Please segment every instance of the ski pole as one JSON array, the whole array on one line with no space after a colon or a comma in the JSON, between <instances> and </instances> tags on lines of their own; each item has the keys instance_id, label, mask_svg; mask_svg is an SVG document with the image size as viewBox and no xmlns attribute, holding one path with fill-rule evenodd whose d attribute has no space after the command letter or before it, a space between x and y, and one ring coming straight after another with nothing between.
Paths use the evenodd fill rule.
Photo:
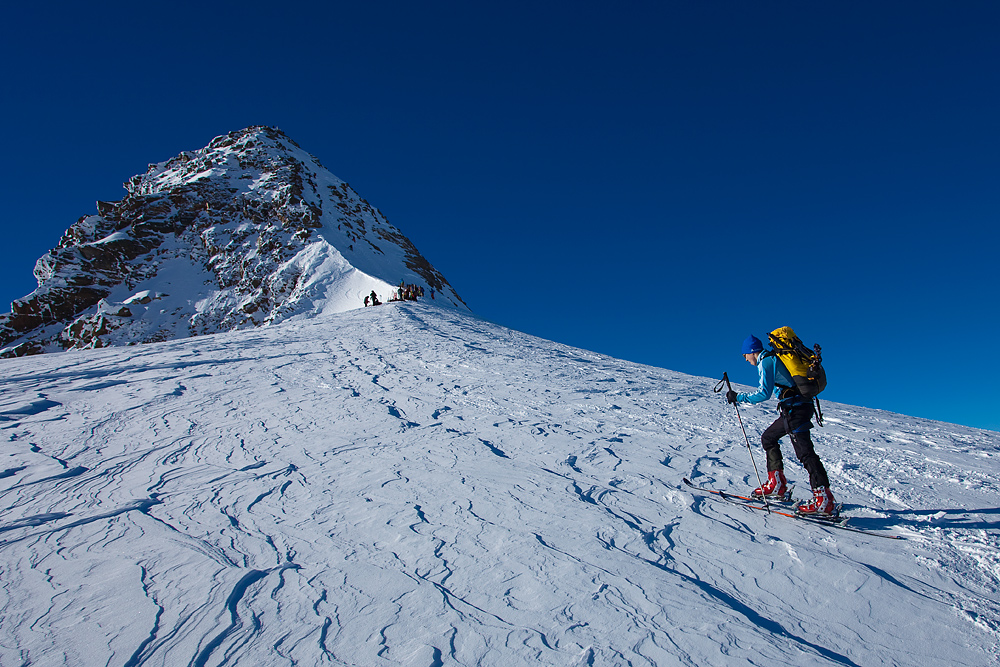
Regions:
<instances>
[{"instance_id":1,"label":"ski pole","mask_svg":"<svg viewBox=\"0 0 1000 667\"><path fill-rule=\"evenodd\" d=\"M759 488L763 490L763 484L759 474L746 431L737 406L734 402L734 406L739 423L744 436L752 464L759 484ZM728 392L732 390L731 385L726 371L721 379L714 389L715 393L719 393L724 382ZM771 511L766 497L762 491L761 497L769 514Z\"/></svg>"}]
</instances>

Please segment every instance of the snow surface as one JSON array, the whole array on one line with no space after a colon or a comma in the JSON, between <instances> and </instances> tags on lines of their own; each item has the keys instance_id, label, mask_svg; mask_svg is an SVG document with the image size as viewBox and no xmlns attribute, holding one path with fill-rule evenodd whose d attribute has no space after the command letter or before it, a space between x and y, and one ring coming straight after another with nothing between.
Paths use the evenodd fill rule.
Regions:
<instances>
[{"instance_id":1,"label":"snow surface","mask_svg":"<svg viewBox=\"0 0 1000 667\"><path fill-rule=\"evenodd\" d=\"M0 665L764 665L984 665L997 662L1000 631L1000 434L843 405L826 404L827 426L814 434L835 491L858 527L906 536L906 540L887 540L752 512L682 489L680 479L739 492L754 484L749 455L733 411L711 390L716 381L617 360L515 332L452 309L409 303L357 310L251 330L138 346L72 352L1 361ZM742 412L752 440L772 419L773 403ZM800 498L807 477L785 452Z\"/></svg>"}]
</instances>

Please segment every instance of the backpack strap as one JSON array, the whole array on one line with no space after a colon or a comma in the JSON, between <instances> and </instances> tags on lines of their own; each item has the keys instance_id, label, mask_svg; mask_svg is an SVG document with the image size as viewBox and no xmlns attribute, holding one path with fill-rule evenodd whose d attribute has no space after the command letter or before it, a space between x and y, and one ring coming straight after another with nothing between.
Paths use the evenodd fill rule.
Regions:
<instances>
[{"instance_id":1,"label":"backpack strap","mask_svg":"<svg viewBox=\"0 0 1000 667\"><path fill-rule=\"evenodd\" d=\"M779 395L779 402L785 403L793 401L793 399L801 397L801 392L795 387L789 387L776 383L777 388L778 387L782 389Z\"/></svg>"}]
</instances>

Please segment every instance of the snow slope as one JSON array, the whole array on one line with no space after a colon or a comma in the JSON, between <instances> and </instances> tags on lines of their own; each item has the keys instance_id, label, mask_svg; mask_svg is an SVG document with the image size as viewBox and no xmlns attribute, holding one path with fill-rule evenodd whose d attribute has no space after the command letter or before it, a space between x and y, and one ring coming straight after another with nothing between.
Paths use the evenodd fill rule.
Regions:
<instances>
[{"instance_id":1,"label":"snow slope","mask_svg":"<svg viewBox=\"0 0 1000 667\"><path fill-rule=\"evenodd\" d=\"M885 540L753 513L679 488L681 478L738 492L750 488L753 474L735 415L711 389L715 381L630 363L531 337L423 302L370 308L256 329L140 346L82 351L1 361L0 665L732 665L984 665L996 662L1000 622L1000 434L841 405L826 405L828 426L815 435L836 492L860 527L907 536L905 540ZM763 406L742 412L752 439L772 418ZM803 488L806 475L789 461L789 476Z\"/></svg>"}]
</instances>

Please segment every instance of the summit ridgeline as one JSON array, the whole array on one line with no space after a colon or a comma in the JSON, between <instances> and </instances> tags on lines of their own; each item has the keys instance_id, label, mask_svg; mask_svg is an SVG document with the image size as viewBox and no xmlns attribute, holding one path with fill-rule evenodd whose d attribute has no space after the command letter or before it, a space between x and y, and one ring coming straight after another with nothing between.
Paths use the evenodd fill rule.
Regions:
<instances>
[{"instance_id":1,"label":"summit ridgeline","mask_svg":"<svg viewBox=\"0 0 1000 667\"><path fill-rule=\"evenodd\" d=\"M11 313L0 315L0 356L11 357L55 351L152 342L268 325L295 317L341 312L363 306L364 297L373 291L387 300L400 282L422 288L435 305L468 310L466 305L443 276L421 255L414 245L375 208L278 129L256 126L215 138L208 146L151 166L125 183L126 196L118 202L97 202L97 214L82 217L64 233L57 246L38 260L34 270L39 285L32 293L11 303Z\"/></svg>"}]
</instances>

